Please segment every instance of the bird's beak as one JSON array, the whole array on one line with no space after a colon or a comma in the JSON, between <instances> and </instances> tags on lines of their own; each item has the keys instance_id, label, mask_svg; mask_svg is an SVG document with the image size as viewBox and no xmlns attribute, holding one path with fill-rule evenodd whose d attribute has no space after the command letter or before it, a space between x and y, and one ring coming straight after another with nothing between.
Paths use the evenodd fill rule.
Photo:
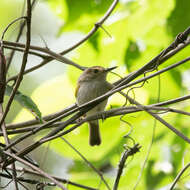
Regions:
<instances>
[{"instance_id":1,"label":"bird's beak","mask_svg":"<svg viewBox=\"0 0 190 190\"><path fill-rule=\"evenodd\" d=\"M107 67L105 71L107 72L111 71L116 68L118 67L116 66L108 68Z\"/></svg>"}]
</instances>

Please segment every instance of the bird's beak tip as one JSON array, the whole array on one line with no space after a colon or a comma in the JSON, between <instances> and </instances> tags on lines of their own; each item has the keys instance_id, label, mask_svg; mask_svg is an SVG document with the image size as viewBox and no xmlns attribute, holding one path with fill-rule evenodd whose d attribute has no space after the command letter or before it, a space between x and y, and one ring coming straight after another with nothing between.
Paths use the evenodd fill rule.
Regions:
<instances>
[{"instance_id":1,"label":"bird's beak tip","mask_svg":"<svg viewBox=\"0 0 190 190\"><path fill-rule=\"evenodd\" d=\"M113 67L107 68L106 71L107 72L111 71L117 68L117 66L115 66Z\"/></svg>"}]
</instances>

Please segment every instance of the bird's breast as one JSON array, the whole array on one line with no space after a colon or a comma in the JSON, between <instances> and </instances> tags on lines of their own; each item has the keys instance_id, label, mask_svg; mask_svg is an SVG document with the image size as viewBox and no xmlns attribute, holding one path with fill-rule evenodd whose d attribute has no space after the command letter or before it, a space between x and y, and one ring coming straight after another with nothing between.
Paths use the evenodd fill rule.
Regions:
<instances>
[{"instance_id":1,"label":"bird's breast","mask_svg":"<svg viewBox=\"0 0 190 190\"><path fill-rule=\"evenodd\" d=\"M97 82L84 82L80 84L80 88L78 89L77 98L77 103L80 105L85 103L96 98L97 97L98 97L104 94L109 90L106 84L108 84L100 81Z\"/></svg>"}]
</instances>

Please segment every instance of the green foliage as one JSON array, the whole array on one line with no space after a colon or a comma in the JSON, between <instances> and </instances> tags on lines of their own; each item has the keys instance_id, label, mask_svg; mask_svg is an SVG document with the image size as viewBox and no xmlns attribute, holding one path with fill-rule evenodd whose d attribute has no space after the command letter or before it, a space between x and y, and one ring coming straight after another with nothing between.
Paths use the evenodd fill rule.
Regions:
<instances>
[{"instance_id":1,"label":"green foliage","mask_svg":"<svg viewBox=\"0 0 190 190\"><path fill-rule=\"evenodd\" d=\"M137 182L153 136L154 138L151 151L145 168L142 173L140 181L136 189L147 190L155 190L163 189L169 186L174 179L181 168L183 160L189 163L189 152L188 145L163 125L158 122L155 123L154 118L143 112L140 112L127 115L121 119L119 116L107 119L103 122L100 121L102 141L102 146L90 147L88 143L88 127L86 123L64 137L98 169L102 171L111 188L115 179L116 170L122 153L124 150L123 145L133 146L133 142L131 138L142 146L141 151L128 160L119 184L119 190L129 190L133 189ZM121 1L109 18L100 29L83 44L77 48L71 56L72 60L81 65L87 67L96 65L100 65L106 67L117 65L116 73L124 77L131 72L135 71L147 63L172 42L177 34L185 29L190 24L190 1L186 0L153 0L137 1L133 0L131 1ZM59 29L58 35L61 36L67 33L76 31L82 33L84 37L93 27L96 22L103 16L112 2L108 0L47 0L46 2L50 6L53 13L59 17L64 23ZM134 97L143 104L151 104L160 101L166 101L188 93L188 88L183 83L183 72L190 68L189 64L187 63L159 76L146 81L141 88L141 83L135 86L140 88L134 90ZM102 181L100 186L100 177L81 159L82 158L61 139L56 139L51 144L51 148L62 156L71 159L73 163L68 170L70 180L82 184L92 187L98 188L102 190L106 188ZM189 136L189 128L190 118L186 116L179 116L179 114L169 113L165 113L161 116L184 134ZM41 113L36 104L27 96L17 91L15 99L24 107L34 114L41 120ZM81 73L78 69L68 66L66 75L70 82L65 88L74 89L78 78ZM160 69L177 62L189 56L190 47L189 46L157 68ZM114 107L120 107L125 104L125 99L118 94L111 99L107 108ZM182 110L190 111L189 103L177 105L175 106ZM68 94L71 91L65 90L65 96L60 101L64 101L63 105L72 98ZM180 181L179 190L185 189L186 177ZM107 79L112 82L120 78L110 73ZM12 88L7 86L7 94L10 95ZM68 186L73 190L78 188L72 186ZM123 138L130 132L130 137ZM48 95L48 89L44 94ZM151 72L144 74L147 76Z\"/></svg>"},{"instance_id":2,"label":"green foliage","mask_svg":"<svg viewBox=\"0 0 190 190\"><path fill-rule=\"evenodd\" d=\"M38 108L38 107L31 98L25 95L18 91L17 91L15 96L15 100L19 102L21 106L22 106L32 113L37 119L39 119L40 122L43 123L41 113L39 109ZM6 95L10 96L13 89L11 86L7 85L6 88L6 92L5 90Z\"/></svg>"},{"instance_id":3,"label":"green foliage","mask_svg":"<svg viewBox=\"0 0 190 190\"><path fill-rule=\"evenodd\" d=\"M112 37L108 36L106 32L100 28L98 32L94 35L83 45L78 48L76 56L72 57L74 61L84 66L102 65L106 67L116 65L120 67L115 71L122 76L126 76L127 72L132 72L144 65L160 52L162 49L166 48L178 33L186 28L190 24L188 11L190 2L186 0L181 1L177 0L163 0L159 1L155 0L149 0L141 2L137 1L121 2L118 6L116 10L103 27ZM155 190L170 184L176 175L180 168L180 164L183 158L183 154L188 145L182 141L170 131L157 122L155 138L149 158L137 189ZM73 133L68 135L67 139L94 164L98 169L105 164L111 164L111 167L116 168L123 148L123 143L130 144L130 140L122 138L131 128L117 117L105 121L101 126L103 144L99 147L95 147L91 148L87 143L88 130L86 124L76 131L79 134ZM142 145L141 152L135 155L133 159L128 163L119 185L120 190L132 189L136 183L138 175L152 138L154 122L152 118L143 112L124 117L133 127L131 136ZM63 1L68 14L63 18L66 24L61 28L60 33L76 30L87 33L92 28L93 24L101 18L112 1L76 1ZM188 91L183 87L182 72L190 66L186 64L159 76L146 82L143 88L147 94L148 99L147 102L152 103L156 103L160 95L160 101L168 100L177 97ZM81 159L71 150L66 149L62 150L60 144L57 139L52 147L65 156L73 159L75 163L70 171L72 175L71 179L75 180L80 183L88 184L92 186L97 183L98 178L91 169L87 168ZM165 119L182 131L187 135L187 130L185 125L180 124L185 117L180 118L172 114L166 114ZM176 62L188 56L189 52L189 47L165 63L161 68ZM69 67L68 74L70 80L75 87L77 79L81 72ZM110 104L116 106L122 105L120 96L110 102ZM171 166L171 170L164 171L162 163L167 163ZM111 186L113 185L114 177L109 177ZM112 80L118 77L110 76ZM175 152L175 146L180 148ZM160 81L161 89L158 88ZM52 4L54 1L48 0Z\"/></svg>"},{"instance_id":4,"label":"green foliage","mask_svg":"<svg viewBox=\"0 0 190 190\"><path fill-rule=\"evenodd\" d=\"M126 63L126 66L128 69L129 72L131 68L136 59L138 59L140 55L140 50L137 44L138 43L132 42L134 41L129 41L129 44L126 50L126 53L124 59L124 63Z\"/></svg>"},{"instance_id":5,"label":"green foliage","mask_svg":"<svg viewBox=\"0 0 190 190\"><path fill-rule=\"evenodd\" d=\"M176 0L175 3L175 7L168 18L167 23L168 21L168 28L174 38L178 33L179 33L186 29L189 25L190 21L190 14L187 14L190 8L190 1L186 0Z\"/></svg>"}]
</instances>

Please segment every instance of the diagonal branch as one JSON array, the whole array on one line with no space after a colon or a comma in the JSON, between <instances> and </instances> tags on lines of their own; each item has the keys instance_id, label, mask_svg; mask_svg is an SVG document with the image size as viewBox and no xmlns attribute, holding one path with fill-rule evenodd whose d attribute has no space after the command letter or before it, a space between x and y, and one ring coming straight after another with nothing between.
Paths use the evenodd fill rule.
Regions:
<instances>
[{"instance_id":1,"label":"diagonal branch","mask_svg":"<svg viewBox=\"0 0 190 190\"><path fill-rule=\"evenodd\" d=\"M176 184L179 180L180 178L183 174L190 166L190 161L179 173L176 177L174 181L169 189L169 190L173 190Z\"/></svg>"},{"instance_id":2,"label":"diagonal branch","mask_svg":"<svg viewBox=\"0 0 190 190\"><path fill-rule=\"evenodd\" d=\"M74 45L63 51L58 54L46 48L43 48L35 46L30 46L30 48L34 50L41 51L50 55L50 56L43 60L44 61L37 66L35 66L25 71L23 74L26 74L37 69L51 61L55 59L70 65L74 66L79 69L84 71L85 67L81 67L81 66L62 56L73 50L89 39L103 24L113 11L117 4L118 4L119 0L114 0L113 2L107 11L101 19L97 22L95 24L92 30L82 39L78 42L74 44ZM21 47L23 48L26 46L23 44L17 43L4 41L4 42L5 45L9 45L17 47ZM18 75L16 75L8 79L8 81L17 79Z\"/></svg>"},{"instance_id":3,"label":"diagonal branch","mask_svg":"<svg viewBox=\"0 0 190 190\"><path fill-rule=\"evenodd\" d=\"M190 139L186 136L184 135L174 127L163 119L156 114L148 110L143 106L135 100L131 98L127 95L126 94L127 99L133 104L134 104L141 109L145 111L152 116L157 120L159 121L167 127L178 136L182 138L184 140L190 144Z\"/></svg>"},{"instance_id":4,"label":"diagonal branch","mask_svg":"<svg viewBox=\"0 0 190 190\"><path fill-rule=\"evenodd\" d=\"M43 171L37 167L33 165L19 157L6 151L4 151L4 153L11 157L15 159L19 162L24 164L25 165L31 168L39 173L45 177L51 180L52 181L63 190L67 190L63 185L51 176Z\"/></svg>"},{"instance_id":5,"label":"diagonal branch","mask_svg":"<svg viewBox=\"0 0 190 190\"><path fill-rule=\"evenodd\" d=\"M26 37L27 37L26 41L26 45L25 50L23 57L22 64L20 71L20 72L16 81L15 87L14 88L11 94L8 102L3 115L0 122L0 126L1 126L5 119L11 106L13 100L18 88L19 88L21 82L23 78L23 72L24 72L27 61L28 54L30 46L31 34L31 5L30 0L27 0L27 30Z\"/></svg>"},{"instance_id":6,"label":"diagonal branch","mask_svg":"<svg viewBox=\"0 0 190 190\"><path fill-rule=\"evenodd\" d=\"M96 168L93 164L86 159L77 149L64 138L63 137L59 137L64 141L65 141L65 143L71 147L84 161L87 165L91 168L99 175L101 179L104 183L106 186L108 190L111 190L108 184L104 178L104 177L101 172L97 169Z\"/></svg>"},{"instance_id":7,"label":"diagonal branch","mask_svg":"<svg viewBox=\"0 0 190 190\"><path fill-rule=\"evenodd\" d=\"M53 178L60 182L65 183L63 184L68 184L74 186L88 190L97 190L97 189L90 187L80 184L74 182L60 177L52 176ZM18 169L17 167L16 171L19 172L24 172L24 173L40 177L44 177L43 175L33 170L26 168ZM8 167L7 169L9 170L13 170L12 169ZM0 174L1 176L1 172Z\"/></svg>"},{"instance_id":8,"label":"diagonal branch","mask_svg":"<svg viewBox=\"0 0 190 190\"><path fill-rule=\"evenodd\" d=\"M131 148L127 148L127 150L125 150L119 162L117 174L114 184L113 190L117 190L118 188L119 183L123 170L125 166L125 163L128 157L133 155L138 152L139 152L139 151L141 147L141 146L138 145L140 144L136 144Z\"/></svg>"},{"instance_id":9,"label":"diagonal branch","mask_svg":"<svg viewBox=\"0 0 190 190\"><path fill-rule=\"evenodd\" d=\"M180 65L185 63L190 60L190 57L187 58L179 62L167 67L156 72L150 75L137 80L126 85L125 88L127 88L134 85L147 80L153 77L163 73L178 66L180 66ZM37 124L40 122L37 120L31 120L29 121L28 121L16 124L11 124L7 125L7 129L13 129L21 127L29 126L32 125ZM48 121L68 111L73 108L74 105L67 108L62 111L58 112L54 114L51 114L47 116L43 117L43 120ZM175 104L175 99L173 100L174 102ZM183 101L182 99L181 101Z\"/></svg>"},{"instance_id":10,"label":"diagonal branch","mask_svg":"<svg viewBox=\"0 0 190 190\"><path fill-rule=\"evenodd\" d=\"M16 42L18 42L23 32L24 28L26 24L26 21L24 21L20 26L20 27L16 40ZM9 68L9 67L11 63L15 53L15 50L13 49L10 54L9 59L7 61L7 68L6 66L7 73ZM32 9L33 9L36 2L36 0L33 0L32 5L31 4Z\"/></svg>"}]
</instances>

